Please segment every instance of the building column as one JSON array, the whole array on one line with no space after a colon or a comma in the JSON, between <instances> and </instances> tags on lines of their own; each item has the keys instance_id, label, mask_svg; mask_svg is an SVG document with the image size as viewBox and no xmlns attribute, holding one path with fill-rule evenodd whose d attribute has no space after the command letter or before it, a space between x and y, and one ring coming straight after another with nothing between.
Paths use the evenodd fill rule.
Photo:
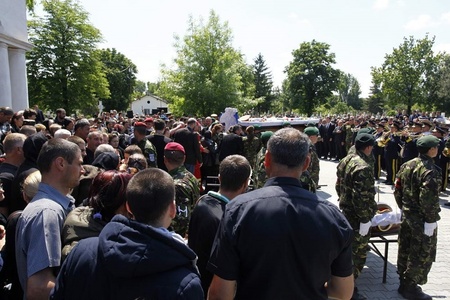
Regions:
<instances>
[{"instance_id":1,"label":"building column","mask_svg":"<svg viewBox=\"0 0 450 300\"><path fill-rule=\"evenodd\" d=\"M9 48L9 63L11 83L11 89L12 109L15 111L23 110L24 109L29 108L28 97L27 77L26 66L25 50L17 48Z\"/></svg>"},{"instance_id":2,"label":"building column","mask_svg":"<svg viewBox=\"0 0 450 300\"><path fill-rule=\"evenodd\" d=\"M0 106L10 107L12 106L11 87L10 74L8 54L8 44L0 42Z\"/></svg>"}]
</instances>

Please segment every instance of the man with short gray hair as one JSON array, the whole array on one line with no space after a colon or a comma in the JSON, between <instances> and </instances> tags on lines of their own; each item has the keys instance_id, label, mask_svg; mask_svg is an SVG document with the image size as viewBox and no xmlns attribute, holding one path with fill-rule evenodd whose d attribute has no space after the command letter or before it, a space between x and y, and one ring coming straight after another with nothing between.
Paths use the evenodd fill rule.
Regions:
<instances>
[{"instance_id":1,"label":"man with short gray hair","mask_svg":"<svg viewBox=\"0 0 450 300\"><path fill-rule=\"evenodd\" d=\"M269 178L263 188L238 196L228 204L218 230L207 269L215 274L209 290L209 299L326 299L330 298L349 299L353 291L353 271L351 257L351 242L353 235L351 227L337 207L326 201L319 200L316 195L302 188L298 179L303 171L307 170L310 160L309 149L310 145L309 138L304 134L293 128L286 128L276 131L269 140L265 160L265 168Z\"/></svg>"}]
</instances>

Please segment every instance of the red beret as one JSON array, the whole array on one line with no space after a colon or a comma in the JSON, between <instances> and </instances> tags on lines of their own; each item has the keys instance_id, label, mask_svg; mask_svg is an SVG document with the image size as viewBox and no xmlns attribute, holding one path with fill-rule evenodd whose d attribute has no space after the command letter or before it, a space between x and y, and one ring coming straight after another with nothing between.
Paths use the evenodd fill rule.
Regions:
<instances>
[{"instance_id":1,"label":"red beret","mask_svg":"<svg viewBox=\"0 0 450 300\"><path fill-rule=\"evenodd\" d=\"M185 152L184 148L181 144L174 142L170 142L165 146L164 150L167 151L180 151L185 154Z\"/></svg>"},{"instance_id":2,"label":"red beret","mask_svg":"<svg viewBox=\"0 0 450 300\"><path fill-rule=\"evenodd\" d=\"M142 122L135 122L134 125L134 127L146 127L146 124Z\"/></svg>"},{"instance_id":3,"label":"red beret","mask_svg":"<svg viewBox=\"0 0 450 300\"><path fill-rule=\"evenodd\" d=\"M145 124L147 122L153 122L153 118L151 117L149 117L144 120Z\"/></svg>"}]
</instances>

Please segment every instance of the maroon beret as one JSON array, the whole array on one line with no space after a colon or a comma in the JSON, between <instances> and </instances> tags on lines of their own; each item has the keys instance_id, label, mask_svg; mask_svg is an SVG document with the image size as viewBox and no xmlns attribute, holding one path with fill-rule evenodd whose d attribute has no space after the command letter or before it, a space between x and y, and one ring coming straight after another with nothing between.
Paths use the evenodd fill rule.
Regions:
<instances>
[{"instance_id":1,"label":"maroon beret","mask_svg":"<svg viewBox=\"0 0 450 300\"><path fill-rule=\"evenodd\" d=\"M184 148L181 144L174 142L170 142L165 146L164 150L167 151L180 151L185 154L185 152Z\"/></svg>"},{"instance_id":2,"label":"maroon beret","mask_svg":"<svg viewBox=\"0 0 450 300\"><path fill-rule=\"evenodd\" d=\"M146 124L143 122L135 122L134 125L134 127L146 127Z\"/></svg>"},{"instance_id":3,"label":"maroon beret","mask_svg":"<svg viewBox=\"0 0 450 300\"><path fill-rule=\"evenodd\" d=\"M153 118L151 117L149 117L144 120L145 123L149 122L153 122Z\"/></svg>"}]
</instances>

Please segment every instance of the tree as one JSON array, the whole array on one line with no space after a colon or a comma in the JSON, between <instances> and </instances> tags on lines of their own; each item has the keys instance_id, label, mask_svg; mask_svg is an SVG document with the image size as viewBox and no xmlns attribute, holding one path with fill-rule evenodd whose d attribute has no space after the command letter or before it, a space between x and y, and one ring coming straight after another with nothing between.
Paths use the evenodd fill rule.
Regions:
<instances>
[{"instance_id":1,"label":"tree","mask_svg":"<svg viewBox=\"0 0 450 300\"><path fill-rule=\"evenodd\" d=\"M45 17L37 17L29 22L29 28L30 42L36 46L27 54L28 62L28 78L30 103L37 103L49 109L64 108L69 112L80 110L87 113L95 112L99 98L109 98L108 84L99 59L99 54L96 50L96 45L101 39L101 34L96 28L89 24L88 15L79 5L71 0L60 1L54 0L42 1Z\"/></svg>"},{"instance_id":2,"label":"tree","mask_svg":"<svg viewBox=\"0 0 450 300\"><path fill-rule=\"evenodd\" d=\"M288 87L293 107L298 107L304 114L311 115L315 107L326 101L324 100L334 92L337 87L340 72L332 67L335 62L335 54L329 52L330 46L325 43L321 43L314 40L311 42L305 42L301 44L299 49L294 50L292 53L294 58L287 67L285 71L287 73Z\"/></svg>"},{"instance_id":3,"label":"tree","mask_svg":"<svg viewBox=\"0 0 450 300\"><path fill-rule=\"evenodd\" d=\"M350 74L346 74L341 72L339 78L338 91L340 99L349 106L350 106L357 110L360 110L362 106L362 102L360 98L361 91L359 83L355 77Z\"/></svg>"},{"instance_id":4,"label":"tree","mask_svg":"<svg viewBox=\"0 0 450 300\"><path fill-rule=\"evenodd\" d=\"M201 19L198 23L190 16L188 32L183 39L176 37L176 46L177 56L174 61L176 68L172 70L165 67L162 71L162 80L158 91L162 97L170 101L171 110L176 114L191 115L208 115L221 112L226 107L236 106L242 98L242 79L241 74L244 63L242 55L232 47L232 34L227 22L221 23L215 12L211 10L208 22L204 25Z\"/></svg>"},{"instance_id":5,"label":"tree","mask_svg":"<svg viewBox=\"0 0 450 300\"><path fill-rule=\"evenodd\" d=\"M381 67L377 68L372 67L372 73L373 81L378 83L382 88L382 93L387 103L393 108L402 105L406 106L409 115L411 112L411 107L415 104L430 107L437 102L434 91L435 87L433 81L436 75L438 65L439 57L434 55L432 49L435 38L430 39L426 35L425 38L417 41L412 37L404 39L403 43L399 47L394 49L392 53L385 56L385 61Z\"/></svg>"},{"instance_id":6,"label":"tree","mask_svg":"<svg viewBox=\"0 0 450 300\"><path fill-rule=\"evenodd\" d=\"M100 54L100 59L104 66L104 71L109 84L110 98L101 99L105 110L113 110L126 111L130 106L134 88L136 84L136 79L137 67L124 55L118 52L114 49L107 49L99 50Z\"/></svg>"},{"instance_id":7,"label":"tree","mask_svg":"<svg viewBox=\"0 0 450 300\"><path fill-rule=\"evenodd\" d=\"M364 110L369 111L369 112L375 114L383 112L384 100L382 97L382 94L378 84L374 82L370 89L372 91L371 92L368 98L365 100L364 105Z\"/></svg>"},{"instance_id":8,"label":"tree","mask_svg":"<svg viewBox=\"0 0 450 300\"><path fill-rule=\"evenodd\" d=\"M440 60L439 67L436 79L437 83L437 95L439 98L439 102L441 104L436 107L441 111L450 111L450 54L443 54Z\"/></svg>"},{"instance_id":9,"label":"tree","mask_svg":"<svg viewBox=\"0 0 450 300\"><path fill-rule=\"evenodd\" d=\"M255 57L253 68L254 81L255 89L255 93L254 97L257 99L262 99L261 103L257 105L256 109L258 113L267 112L272 109L272 102L274 98L272 94L273 85L272 80L272 76L267 67L264 58L260 52L256 58Z\"/></svg>"}]
</instances>

